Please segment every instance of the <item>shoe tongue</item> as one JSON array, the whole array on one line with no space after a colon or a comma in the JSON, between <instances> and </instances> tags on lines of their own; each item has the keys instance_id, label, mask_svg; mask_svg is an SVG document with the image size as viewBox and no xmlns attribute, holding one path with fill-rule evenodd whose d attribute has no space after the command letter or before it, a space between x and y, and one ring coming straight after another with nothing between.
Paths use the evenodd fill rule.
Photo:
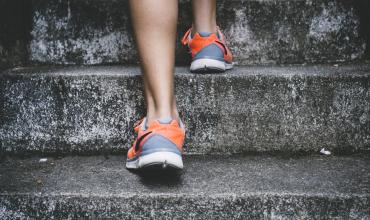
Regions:
<instances>
[{"instance_id":1,"label":"shoe tongue","mask_svg":"<svg viewBox=\"0 0 370 220\"><path fill-rule=\"evenodd\" d=\"M198 32L198 34L202 37L208 37L214 33L210 32ZM216 35L219 40L221 38L219 33L217 32L216 31Z\"/></svg>"},{"instance_id":2,"label":"shoe tongue","mask_svg":"<svg viewBox=\"0 0 370 220\"><path fill-rule=\"evenodd\" d=\"M170 124L172 120L172 118L168 117L164 117L166 118L162 118L158 119L158 122L162 124Z\"/></svg>"},{"instance_id":3,"label":"shoe tongue","mask_svg":"<svg viewBox=\"0 0 370 220\"><path fill-rule=\"evenodd\" d=\"M198 32L198 34L202 37L208 37L213 33L211 32Z\"/></svg>"},{"instance_id":4,"label":"shoe tongue","mask_svg":"<svg viewBox=\"0 0 370 220\"><path fill-rule=\"evenodd\" d=\"M161 124L171 124L171 123L173 119L169 117L166 117L162 118L156 120ZM142 124L142 129L144 130L148 129L149 125L147 118L144 118L143 125Z\"/></svg>"}]
</instances>

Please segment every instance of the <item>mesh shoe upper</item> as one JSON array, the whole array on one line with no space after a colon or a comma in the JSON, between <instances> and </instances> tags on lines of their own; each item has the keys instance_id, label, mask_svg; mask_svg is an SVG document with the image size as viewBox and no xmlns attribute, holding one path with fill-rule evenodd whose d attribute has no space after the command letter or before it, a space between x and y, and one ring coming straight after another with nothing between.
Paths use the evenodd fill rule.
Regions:
<instances>
[{"instance_id":1,"label":"mesh shoe upper","mask_svg":"<svg viewBox=\"0 0 370 220\"><path fill-rule=\"evenodd\" d=\"M135 131L138 135L132 146L129 150L127 155L129 160L135 159L137 157L141 155L148 154L161 151L172 152L177 154L181 154L184 142L185 136L185 130L183 125L175 120L170 120L164 123L160 120L156 120L147 125L146 118L138 122L135 127Z\"/></svg>"},{"instance_id":2,"label":"mesh shoe upper","mask_svg":"<svg viewBox=\"0 0 370 220\"><path fill-rule=\"evenodd\" d=\"M191 28L186 32L182 39L182 44L188 46L192 56L193 60L204 58L208 58L220 60L224 61L228 63L232 63L232 55L230 51L226 45L226 41L224 36L221 32L217 26L217 33L212 33L204 34L204 32L197 33L192 36L191 32L193 32Z\"/></svg>"}]
</instances>

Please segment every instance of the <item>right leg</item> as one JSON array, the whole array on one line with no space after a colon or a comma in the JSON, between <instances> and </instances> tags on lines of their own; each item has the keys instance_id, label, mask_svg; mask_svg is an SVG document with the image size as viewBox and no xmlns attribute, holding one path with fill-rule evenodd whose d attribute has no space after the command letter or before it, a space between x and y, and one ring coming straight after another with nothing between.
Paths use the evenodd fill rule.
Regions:
<instances>
[{"instance_id":1,"label":"right leg","mask_svg":"<svg viewBox=\"0 0 370 220\"><path fill-rule=\"evenodd\" d=\"M218 29L216 23L216 0L192 0L193 16L193 22L192 27L185 35L182 40L183 45L188 45L192 55L192 62L190 68L191 72L222 72L227 69L231 69L233 65L232 62L232 57L231 53L227 47L225 40L222 34Z\"/></svg>"},{"instance_id":2,"label":"right leg","mask_svg":"<svg viewBox=\"0 0 370 220\"><path fill-rule=\"evenodd\" d=\"M216 15L216 0L193 0L192 3L193 17L192 34L194 35L198 32L204 32L215 33L217 32Z\"/></svg>"}]
</instances>

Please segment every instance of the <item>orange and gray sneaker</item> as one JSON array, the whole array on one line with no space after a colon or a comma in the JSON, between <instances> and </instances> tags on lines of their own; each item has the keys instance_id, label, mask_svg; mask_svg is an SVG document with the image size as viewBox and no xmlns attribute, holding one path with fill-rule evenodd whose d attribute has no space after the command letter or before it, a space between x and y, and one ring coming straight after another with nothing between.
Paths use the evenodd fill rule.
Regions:
<instances>
[{"instance_id":1,"label":"orange and gray sneaker","mask_svg":"<svg viewBox=\"0 0 370 220\"><path fill-rule=\"evenodd\" d=\"M185 133L185 129L183 123L170 118L158 119L148 124L146 118L145 118L135 124L135 131L137 134L137 138L134 142L133 146L129 149L127 157L126 166L129 169L152 168L164 168L181 169L183 168L182 153L182 148L184 143Z\"/></svg>"},{"instance_id":2,"label":"orange and gray sneaker","mask_svg":"<svg viewBox=\"0 0 370 220\"><path fill-rule=\"evenodd\" d=\"M221 32L217 26L217 33L201 32L195 33L193 37L191 27L185 34L182 39L182 44L188 46L192 56L192 62L190 67L190 71L198 73L209 72L223 72L226 70L233 68L232 55L229 49L227 48L225 38Z\"/></svg>"}]
</instances>

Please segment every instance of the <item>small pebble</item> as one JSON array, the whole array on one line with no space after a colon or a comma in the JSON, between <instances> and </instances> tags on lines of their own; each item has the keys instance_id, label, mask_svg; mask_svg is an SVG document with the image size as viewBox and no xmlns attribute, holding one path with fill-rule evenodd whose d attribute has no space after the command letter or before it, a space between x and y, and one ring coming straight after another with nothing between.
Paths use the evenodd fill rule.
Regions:
<instances>
[{"instance_id":1,"label":"small pebble","mask_svg":"<svg viewBox=\"0 0 370 220\"><path fill-rule=\"evenodd\" d=\"M332 153L324 148L323 147L320 151L321 154L326 155L332 155L330 154Z\"/></svg>"},{"instance_id":2,"label":"small pebble","mask_svg":"<svg viewBox=\"0 0 370 220\"><path fill-rule=\"evenodd\" d=\"M42 158L38 161L41 163L47 162L47 158Z\"/></svg>"}]
</instances>

